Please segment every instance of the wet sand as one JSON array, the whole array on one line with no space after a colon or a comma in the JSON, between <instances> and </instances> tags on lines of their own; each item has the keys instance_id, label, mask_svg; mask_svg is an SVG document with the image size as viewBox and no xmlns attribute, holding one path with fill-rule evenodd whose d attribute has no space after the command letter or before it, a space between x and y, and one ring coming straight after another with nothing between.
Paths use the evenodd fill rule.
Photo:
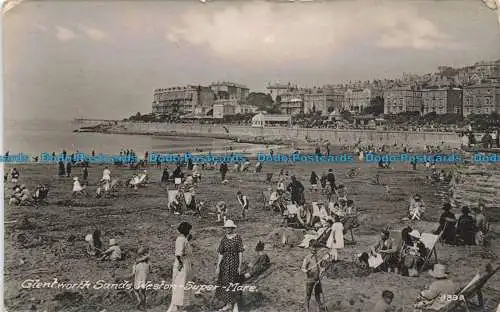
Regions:
<instances>
[{"instance_id":1,"label":"wet sand","mask_svg":"<svg viewBox=\"0 0 500 312\"><path fill-rule=\"evenodd\" d=\"M160 186L161 169L149 168L151 184L138 190L122 189L115 199L97 199L93 196L104 166L92 166L89 170L89 197L71 198L71 178L58 178L56 165L42 165L20 166L21 182L32 189L40 182L50 186L49 204L38 208L11 206L5 200L5 302L9 311L104 311L135 311L135 299L130 292L117 290L70 290L71 294L62 289L21 289L21 283L27 279L53 280L78 282L83 280L117 282L130 273L137 245L144 244L150 247L152 258L152 280L156 283L170 280L177 223L184 220L193 223L194 247L193 273L198 282L205 284L215 281L216 249L224 233L213 212L217 201L223 199L229 206L229 214L236 223L246 248L244 255L245 261L251 261L255 255L254 248L259 239L270 243L269 234L278 229L281 222L280 216L262 208L261 192L267 187L264 183L266 172L274 172L276 181L279 169L285 167L299 178L307 189L311 170L321 173L329 168L324 165L277 165L265 164L262 173L228 173L229 185L220 185L218 171L203 171L203 179L197 191L197 199L205 202L205 216L200 219L187 215L179 216L170 214L166 209L167 193L164 186ZM425 233L436 228L441 205L436 186L425 183L425 176L431 173L422 167L414 173L407 165L399 165L392 169L377 169L376 165L358 164L360 175L349 179L345 174L354 164L333 165L338 181L347 185L351 197L363 215L361 227L355 231L357 245L347 245L340 253L341 260L350 262L355 254L366 250L377 241L379 231L389 223L393 229L402 229L406 224L401 220L407 212L408 198L416 192L420 193L429 207L425 221L420 221L412 226ZM330 311L370 311L384 289L395 292L395 305L410 312L420 289L433 280L425 272L418 279L387 273L375 273L359 278L344 271L341 278L323 279L323 288ZM268 275L257 281L258 293L245 293L240 311L303 311L304 276L300 269L306 250L296 247L268 250L272 265ZM452 247L437 243L438 260L448 266L451 278L463 286L473 277L476 271L490 261L480 246ZM102 239L105 246L110 238L116 238L125 252L126 259L118 263L100 262L86 255L84 236L97 227L102 231ZM171 293L166 290L148 292L150 307L148 311L167 311ZM239 222L239 210L235 195L239 188L250 198L250 221ZM499 293L492 290L500 287L500 274L490 280L484 293L487 306L491 307L500 300ZM214 311L206 307L212 294L208 292L192 300L192 311ZM392 200L383 199L384 186L371 183L377 172L383 182L391 186ZM131 178L134 170L112 167L112 177ZM498 254L499 250L497 235L498 223L493 223L493 252ZM308 202L323 197L307 190L306 197ZM21 225L23 217L28 217L33 228L23 229ZM82 176L79 168L73 168L73 174ZM6 189L6 197L10 196L10 190Z\"/></svg>"}]
</instances>

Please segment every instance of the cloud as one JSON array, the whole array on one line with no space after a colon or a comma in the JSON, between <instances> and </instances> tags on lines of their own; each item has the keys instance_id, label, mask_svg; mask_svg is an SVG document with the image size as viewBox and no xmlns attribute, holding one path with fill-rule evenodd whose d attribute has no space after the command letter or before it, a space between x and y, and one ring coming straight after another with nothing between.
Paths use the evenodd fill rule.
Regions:
<instances>
[{"instance_id":1,"label":"cloud","mask_svg":"<svg viewBox=\"0 0 500 312\"><path fill-rule=\"evenodd\" d=\"M5 14L16 6L20 4L24 0L9 0L5 1L2 1L2 7L3 5L2 12L4 14Z\"/></svg>"},{"instance_id":2,"label":"cloud","mask_svg":"<svg viewBox=\"0 0 500 312\"><path fill-rule=\"evenodd\" d=\"M442 47L450 47L454 46L448 35L443 33L431 22L413 15L408 12L399 12L403 15L394 20L394 27L389 28L386 33L382 34L378 43L379 46L387 48L412 48L422 50L430 50ZM411 23L401 23L406 20L411 20Z\"/></svg>"},{"instance_id":3,"label":"cloud","mask_svg":"<svg viewBox=\"0 0 500 312\"><path fill-rule=\"evenodd\" d=\"M56 31L57 29L56 35L57 39L64 42L70 41L76 38L77 36L73 31L67 28L59 26L56 26Z\"/></svg>"},{"instance_id":4,"label":"cloud","mask_svg":"<svg viewBox=\"0 0 500 312\"><path fill-rule=\"evenodd\" d=\"M101 30L96 28L92 28L84 26L79 26L80 30L89 38L96 41L100 41L104 39L105 37L105 33Z\"/></svg>"},{"instance_id":5,"label":"cloud","mask_svg":"<svg viewBox=\"0 0 500 312\"><path fill-rule=\"evenodd\" d=\"M227 5L223 9L210 5L197 6L185 12L177 23L167 31L166 40L178 43L184 42L207 47L219 56L242 61L266 61L275 62L313 58L332 54L337 49L350 42L362 40L373 43L382 48L411 48L421 50L427 50L452 45L450 38L433 23L419 15L417 10L411 2L383 1L372 2L364 1L309 3L295 3L291 5L267 2L248 2L243 4Z\"/></svg>"}]
</instances>

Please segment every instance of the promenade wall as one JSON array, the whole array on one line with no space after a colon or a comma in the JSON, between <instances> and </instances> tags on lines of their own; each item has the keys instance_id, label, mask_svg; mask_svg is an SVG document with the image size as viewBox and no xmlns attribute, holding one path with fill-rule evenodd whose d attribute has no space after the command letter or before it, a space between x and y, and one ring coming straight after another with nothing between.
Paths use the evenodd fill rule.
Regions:
<instances>
[{"instance_id":1,"label":"promenade wall","mask_svg":"<svg viewBox=\"0 0 500 312\"><path fill-rule=\"evenodd\" d=\"M460 147L461 143L461 138L457 133L439 132L384 131L344 129L322 129L286 128L282 127L256 128L249 126L225 125L187 124L126 122L120 121L109 130L114 133L159 134L200 135L214 137L239 137L243 138L256 137L261 137L272 140L277 139L303 141L314 141L327 140L333 145L353 144L357 142L368 143L372 143L376 145L381 145L406 144L410 146L422 147L426 145L441 145L444 141L444 145L448 147Z\"/></svg>"}]
</instances>

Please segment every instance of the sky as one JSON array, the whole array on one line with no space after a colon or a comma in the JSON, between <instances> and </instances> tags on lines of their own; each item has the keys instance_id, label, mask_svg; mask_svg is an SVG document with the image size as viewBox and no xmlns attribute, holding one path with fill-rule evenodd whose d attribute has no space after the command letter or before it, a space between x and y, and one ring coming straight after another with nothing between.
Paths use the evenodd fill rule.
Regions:
<instances>
[{"instance_id":1,"label":"sky","mask_svg":"<svg viewBox=\"0 0 500 312\"><path fill-rule=\"evenodd\" d=\"M440 65L463 66L479 61L500 59L500 29L497 14L480 0L350 0L297 2L245 1L208 1L204 3L195 0L163 1L69 1L25 0L3 14L4 118L25 120L66 119L81 117L116 119L127 117L136 112L150 113L154 89L189 84L206 85L214 81L231 81L245 84L253 91L264 91L268 82L290 82L305 86L331 84L345 81L400 77L403 72L418 73L435 72Z\"/></svg>"}]
</instances>

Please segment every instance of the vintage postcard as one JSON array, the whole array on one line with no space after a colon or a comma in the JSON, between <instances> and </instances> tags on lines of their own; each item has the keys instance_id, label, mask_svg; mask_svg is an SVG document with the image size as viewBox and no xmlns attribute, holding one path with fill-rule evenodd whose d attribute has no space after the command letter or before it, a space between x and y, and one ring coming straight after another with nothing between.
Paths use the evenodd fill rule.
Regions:
<instances>
[{"instance_id":1,"label":"vintage postcard","mask_svg":"<svg viewBox=\"0 0 500 312\"><path fill-rule=\"evenodd\" d=\"M2 144L0 156L3 173L3 311L26 311L275 312L500 311L500 41L500 0L282 0L270 1L176 0L99 1L5 0L2 7Z\"/></svg>"}]
</instances>

